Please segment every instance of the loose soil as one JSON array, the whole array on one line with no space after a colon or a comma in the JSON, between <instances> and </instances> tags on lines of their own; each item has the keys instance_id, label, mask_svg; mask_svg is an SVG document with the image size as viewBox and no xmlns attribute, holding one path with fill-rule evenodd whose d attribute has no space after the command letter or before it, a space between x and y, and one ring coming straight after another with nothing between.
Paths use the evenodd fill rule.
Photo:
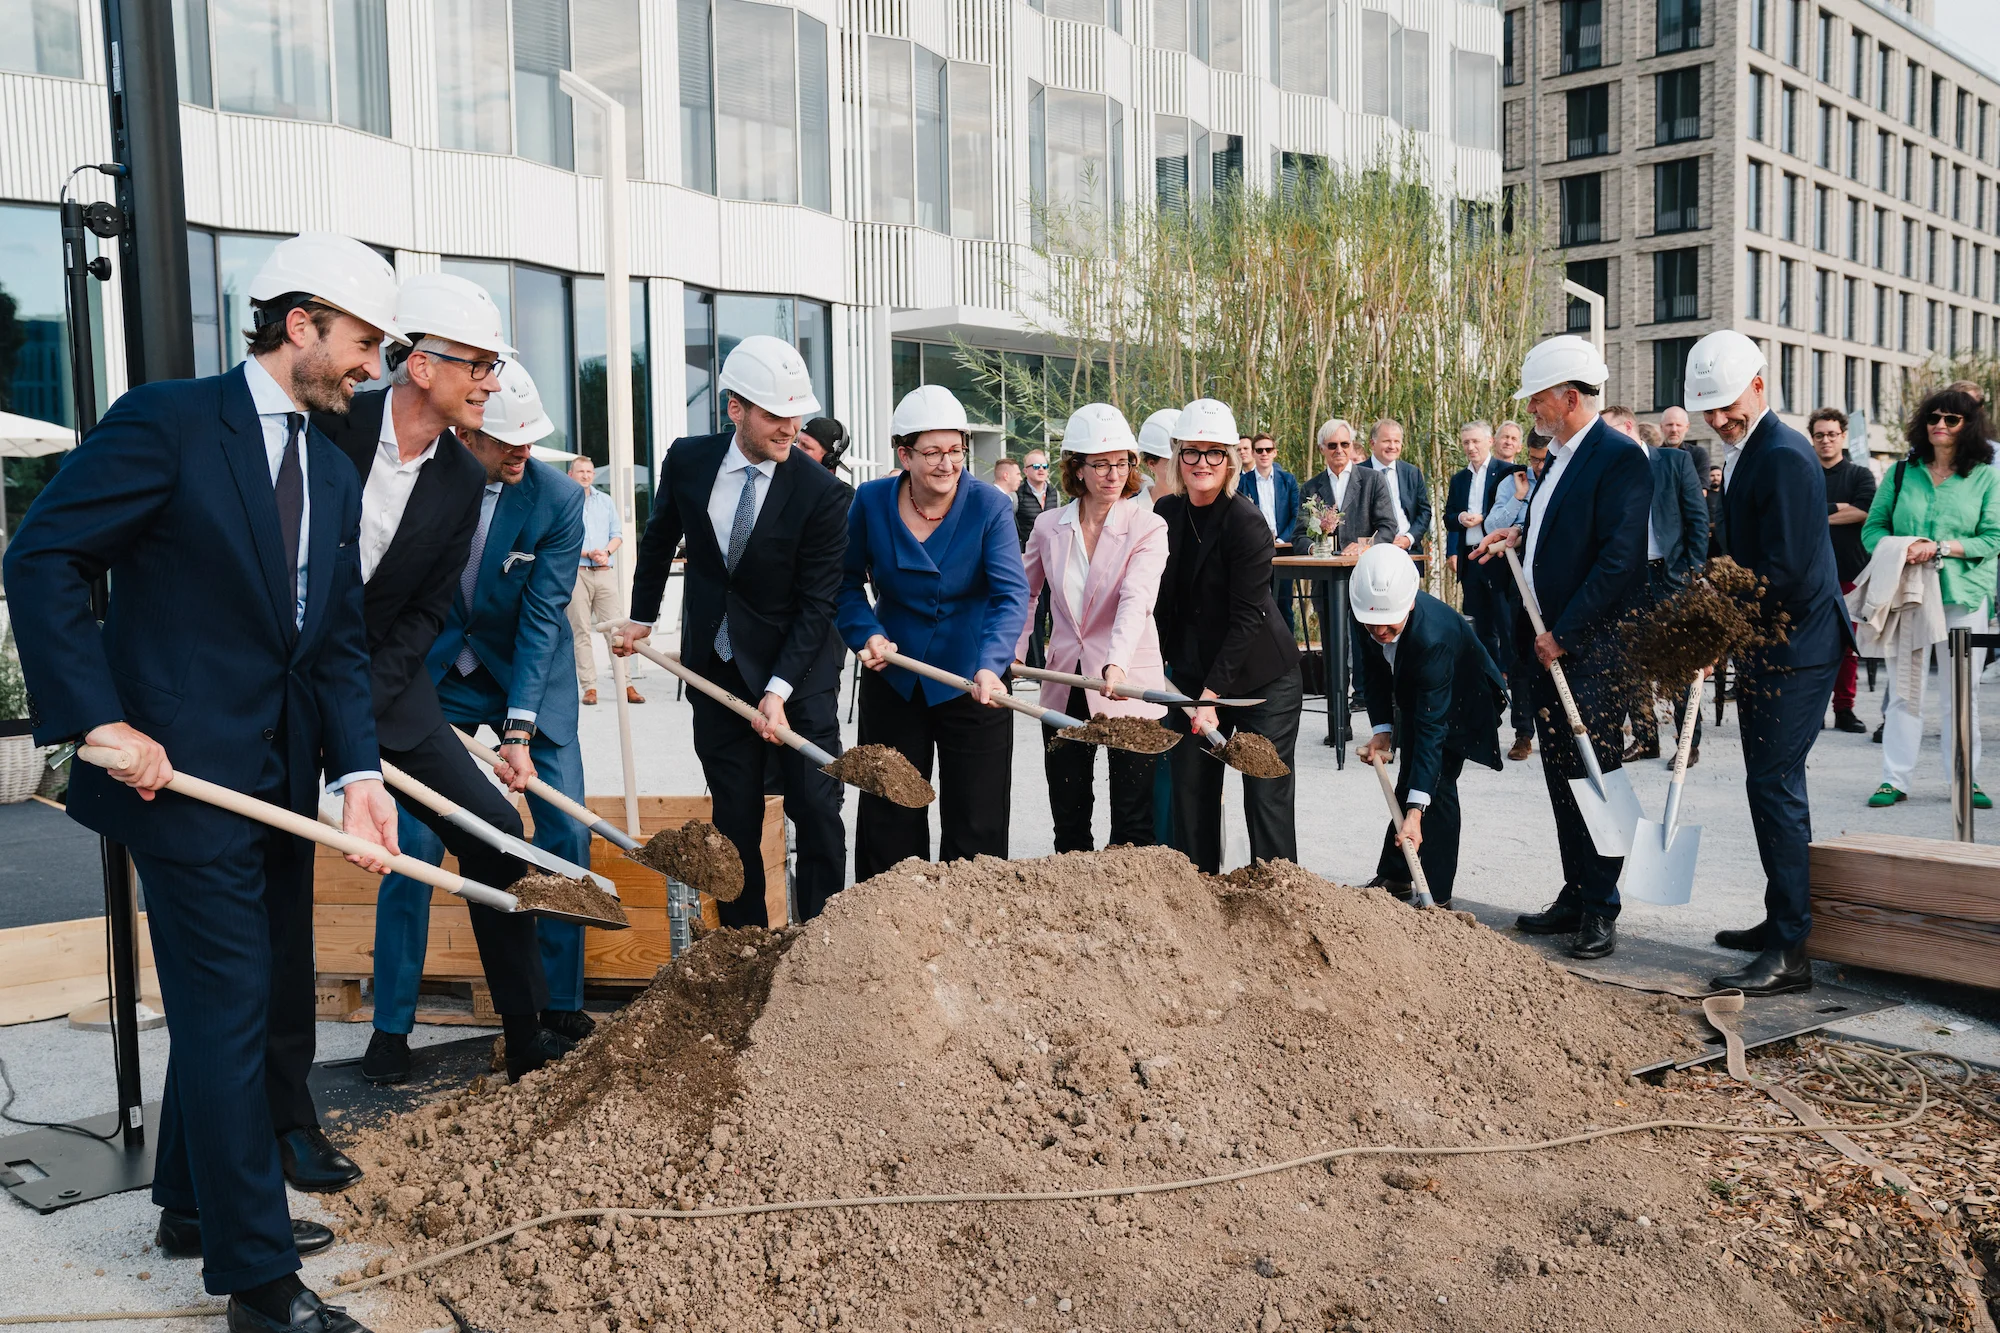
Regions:
<instances>
[{"instance_id":1,"label":"loose soil","mask_svg":"<svg viewBox=\"0 0 2000 1333\"><path fill-rule=\"evenodd\" d=\"M515 895L522 910L554 911L574 916L587 917L624 927L630 924L621 904L589 880L546 873L531 873L514 882L506 891Z\"/></svg>"},{"instance_id":2,"label":"loose soil","mask_svg":"<svg viewBox=\"0 0 2000 1333\"><path fill-rule=\"evenodd\" d=\"M708 821L688 820L681 827L657 831L642 849L627 852L627 856L722 902L734 902L745 887L743 865L736 847Z\"/></svg>"},{"instance_id":3,"label":"loose soil","mask_svg":"<svg viewBox=\"0 0 2000 1333\"><path fill-rule=\"evenodd\" d=\"M1787 631L1786 615L1772 611L1764 600L1768 584L1727 557L1716 557L1683 589L1624 626L1628 660L1635 680L1661 682L1666 693L1685 695L1696 674L1724 658L1783 641Z\"/></svg>"},{"instance_id":4,"label":"loose soil","mask_svg":"<svg viewBox=\"0 0 2000 1333\"><path fill-rule=\"evenodd\" d=\"M935 791L901 752L889 746L871 744L852 747L846 750L830 765L822 766L822 771L839 780L908 808L923 808L936 800Z\"/></svg>"},{"instance_id":5,"label":"loose soil","mask_svg":"<svg viewBox=\"0 0 2000 1333\"><path fill-rule=\"evenodd\" d=\"M1059 729L1050 742L1051 746L1063 742L1097 744L1148 755L1162 754L1180 741L1181 734L1170 731L1153 719L1096 713L1085 726Z\"/></svg>"},{"instance_id":6,"label":"loose soil","mask_svg":"<svg viewBox=\"0 0 2000 1333\"><path fill-rule=\"evenodd\" d=\"M1169 850L1118 848L1021 862L904 863L835 897L823 914L793 932L713 931L560 1065L402 1116L350 1148L368 1175L329 1202L356 1238L388 1247L370 1271L424 1257L556 1209L690 1207L835 1197L1081 1188L1200 1177L1353 1144L1475 1145L1540 1140L1591 1126L1670 1118L1742 1122L1744 1136L1662 1133L1520 1155L1354 1158L1200 1190L1078 1203L895 1206L699 1221L605 1218L541 1227L405 1280L372 1328L398 1333L450 1323L431 1296L448 1298L482 1329L596 1333L695 1327L726 1333L911 1330L946 1333L1125 1333L1129 1330L1778 1333L1823 1326L1950 1328L1952 1298L1906 1205L1816 1141L1754 1133L1788 1117L1747 1087L1679 1076L1649 1087L1622 1071L1696 1045L1671 1001L1586 983L1452 912L1414 913L1381 893L1333 885L1284 862L1212 879ZM1840 1181L1836 1205L1799 1196L1771 1153ZM1845 1249L1849 1224L1881 1245ZM1887 1254L1915 1275L1879 1277Z\"/></svg>"},{"instance_id":7,"label":"loose soil","mask_svg":"<svg viewBox=\"0 0 2000 1333\"><path fill-rule=\"evenodd\" d=\"M1267 737L1240 729L1233 733L1219 755L1224 762L1248 776L1260 778L1282 778L1291 772Z\"/></svg>"}]
</instances>

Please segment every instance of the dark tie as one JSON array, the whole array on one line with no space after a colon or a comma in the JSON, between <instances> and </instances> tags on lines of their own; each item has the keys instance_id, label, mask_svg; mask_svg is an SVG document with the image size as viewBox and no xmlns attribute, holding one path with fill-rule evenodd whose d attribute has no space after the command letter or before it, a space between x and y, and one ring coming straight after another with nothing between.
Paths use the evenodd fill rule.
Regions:
<instances>
[{"instance_id":1,"label":"dark tie","mask_svg":"<svg viewBox=\"0 0 2000 1333\"><path fill-rule=\"evenodd\" d=\"M299 543L304 511L304 495L300 443L305 418L300 412L286 413L287 434L285 447L275 481L275 497L279 515L281 542L284 554L283 565L290 575L286 590L296 600L299 563Z\"/></svg>"},{"instance_id":2,"label":"dark tie","mask_svg":"<svg viewBox=\"0 0 2000 1333\"><path fill-rule=\"evenodd\" d=\"M733 516L728 548L725 554L726 568L733 574L746 549L755 522L756 482L760 474L753 468L745 468L743 472L744 480L736 509ZM718 627L716 646L717 654L725 662L733 660L733 651L726 612Z\"/></svg>"}]
</instances>

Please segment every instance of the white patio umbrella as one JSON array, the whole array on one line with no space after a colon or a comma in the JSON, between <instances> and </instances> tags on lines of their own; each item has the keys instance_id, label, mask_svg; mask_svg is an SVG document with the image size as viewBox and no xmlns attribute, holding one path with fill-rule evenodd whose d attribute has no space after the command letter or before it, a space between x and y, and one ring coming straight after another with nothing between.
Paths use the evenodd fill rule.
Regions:
<instances>
[{"instance_id":1,"label":"white patio umbrella","mask_svg":"<svg viewBox=\"0 0 2000 1333\"><path fill-rule=\"evenodd\" d=\"M6 459L38 457L75 448L77 441L76 431L72 428L12 413L0 412L0 483L4 483L4 464ZM4 546L7 534L4 494L4 484L0 484L0 546Z\"/></svg>"}]
</instances>

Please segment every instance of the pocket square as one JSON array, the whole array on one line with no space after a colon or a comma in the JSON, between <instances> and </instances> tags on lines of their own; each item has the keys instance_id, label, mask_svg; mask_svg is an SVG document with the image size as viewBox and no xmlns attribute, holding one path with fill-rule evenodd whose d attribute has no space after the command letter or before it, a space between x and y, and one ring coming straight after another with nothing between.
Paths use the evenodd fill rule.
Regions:
<instances>
[{"instance_id":1,"label":"pocket square","mask_svg":"<svg viewBox=\"0 0 2000 1333\"><path fill-rule=\"evenodd\" d=\"M532 562L537 558L532 552L511 551L502 563L502 574L509 572L515 564Z\"/></svg>"}]
</instances>

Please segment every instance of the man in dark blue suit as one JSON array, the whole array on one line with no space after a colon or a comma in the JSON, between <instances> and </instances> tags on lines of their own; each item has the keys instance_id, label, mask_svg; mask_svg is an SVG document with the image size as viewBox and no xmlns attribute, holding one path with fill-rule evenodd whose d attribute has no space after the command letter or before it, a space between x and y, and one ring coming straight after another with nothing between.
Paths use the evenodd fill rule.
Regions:
<instances>
[{"instance_id":1,"label":"man in dark blue suit","mask_svg":"<svg viewBox=\"0 0 2000 1333\"><path fill-rule=\"evenodd\" d=\"M1406 814L1386 830L1375 883L1406 900L1412 888L1402 842L1415 845L1433 902L1443 907L1451 901L1458 862L1461 820L1457 783L1467 759L1501 770L1498 726L1506 695L1499 671L1465 618L1420 588L1415 561L1393 544L1365 550L1353 571L1350 594L1351 612L1369 636L1361 667L1373 735L1357 754L1367 764L1377 752L1386 760L1398 744L1404 754L1395 790Z\"/></svg>"},{"instance_id":2,"label":"man in dark blue suit","mask_svg":"<svg viewBox=\"0 0 2000 1333\"><path fill-rule=\"evenodd\" d=\"M6 586L41 743L76 741L123 750L136 761L119 774L77 763L67 804L74 819L129 848L141 879L172 1043L156 1149L153 1197L163 1210L158 1242L169 1255L201 1254L206 1290L227 1295L230 1333L359 1333L360 1326L298 1282L299 1254L333 1243L326 1228L290 1221L266 1086L268 1025L313 1015L311 843L162 789L177 768L312 817L323 777L342 794L347 832L394 851L396 809L380 782L358 557L360 487L349 461L305 419L309 411L345 412L356 385L377 376L383 337L402 338L392 319L396 282L385 261L353 240L321 233L281 242L250 285L256 321L245 363L221 377L138 386L117 400L34 503L5 557ZM112 593L101 628L90 613L90 584L108 574ZM380 858L349 858L380 873Z\"/></svg>"},{"instance_id":3,"label":"man in dark blue suit","mask_svg":"<svg viewBox=\"0 0 2000 1333\"><path fill-rule=\"evenodd\" d=\"M1398 533L1394 540L1395 544L1415 554L1423 553L1431 527L1433 507L1426 481L1420 468L1403 458L1404 434L1402 425L1393 419L1384 418L1375 422L1370 432L1368 466L1382 473L1391 484L1398 521Z\"/></svg>"},{"instance_id":4,"label":"man in dark blue suit","mask_svg":"<svg viewBox=\"0 0 2000 1333\"><path fill-rule=\"evenodd\" d=\"M1826 519L1824 472L1806 439L1768 410L1764 358L1754 341L1731 329L1703 337L1689 353L1686 376L1686 410L1699 411L1721 440L1724 481L1720 550L1764 580L1767 611L1789 617L1786 641L1738 656L1738 696L1749 805L1766 881L1766 920L1750 929L1718 932L1717 943L1757 954L1745 968L1714 979L1713 985L1761 995L1807 990L1814 980L1804 944L1810 931L1808 847L1812 836L1804 764L1820 731L1838 665L1853 641Z\"/></svg>"},{"instance_id":5,"label":"man in dark blue suit","mask_svg":"<svg viewBox=\"0 0 2000 1333\"><path fill-rule=\"evenodd\" d=\"M1300 487L1297 478L1275 462L1277 447L1272 435L1260 432L1251 439L1251 465L1239 478L1239 490L1254 502L1272 530L1276 555L1292 555L1300 504ZM1273 576L1273 595L1289 628L1294 622L1294 579L1281 570Z\"/></svg>"},{"instance_id":6,"label":"man in dark blue suit","mask_svg":"<svg viewBox=\"0 0 2000 1333\"><path fill-rule=\"evenodd\" d=\"M1519 399L1526 399L1540 431L1552 438L1548 467L1530 500L1527 523L1487 537L1474 553L1481 562L1504 558L1504 548L1522 546L1527 578L1541 608L1546 631L1536 636L1524 606L1516 624L1516 662L1544 667L1532 676L1530 699L1540 733L1544 772L1554 810L1565 883L1549 909L1519 917L1517 927L1531 934L1575 934L1570 955L1588 960L1614 952L1621 858L1599 854L1568 783L1584 775L1548 665L1563 658L1570 689L1604 771L1616 770L1622 750L1619 725L1630 693L1620 683L1618 625L1645 587L1646 532L1651 493L1650 468L1639 443L1604 424L1596 407L1608 371L1598 351L1582 337L1563 335L1541 343L1526 356Z\"/></svg>"}]
</instances>

